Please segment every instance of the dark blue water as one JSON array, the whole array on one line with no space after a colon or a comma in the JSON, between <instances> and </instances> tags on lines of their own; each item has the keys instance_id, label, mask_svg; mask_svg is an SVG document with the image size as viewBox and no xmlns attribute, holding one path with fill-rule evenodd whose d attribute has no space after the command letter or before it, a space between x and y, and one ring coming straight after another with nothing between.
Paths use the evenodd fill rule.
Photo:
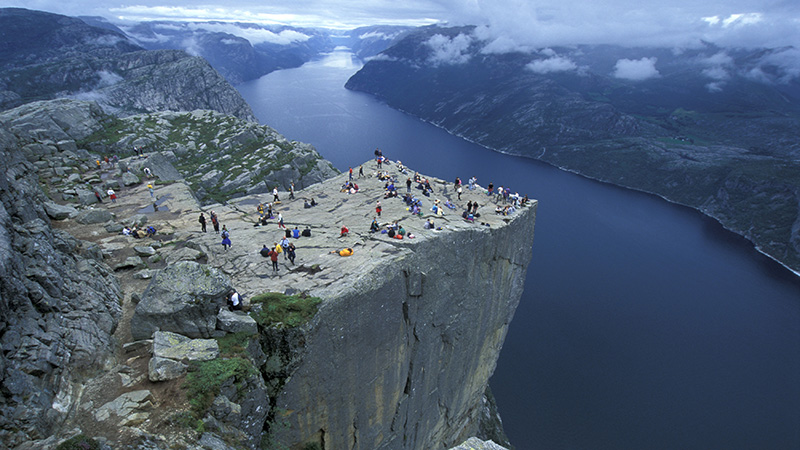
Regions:
<instances>
[{"instance_id":1,"label":"dark blue water","mask_svg":"<svg viewBox=\"0 0 800 450\"><path fill-rule=\"evenodd\" d=\"M539 200L535 242L526 287L491 383L510 439L517 449L800 449L800 282L797 277L751 248L749 244L698 213L651 196L588 180L527 159L507 156L476 146L387 107L367 95L344 90L345 80L359 68L346 51L338 51L327 58L295 69L274 73L238 87L260 120L292 139L311 143L341 170L368 160L376 147L413 168L447 179L477 177L482 184L506 185Z\"/></svg>"}]
</instances>

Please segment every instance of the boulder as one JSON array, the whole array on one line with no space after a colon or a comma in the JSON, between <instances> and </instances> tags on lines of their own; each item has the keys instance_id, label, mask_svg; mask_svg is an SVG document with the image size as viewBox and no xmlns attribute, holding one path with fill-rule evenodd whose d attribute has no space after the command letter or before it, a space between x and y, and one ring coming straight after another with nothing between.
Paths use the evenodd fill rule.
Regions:
<instances>
[{"instance_id":1,"label":"boulder","mask_svg":"<svg viewBox=\"0 0 800 450\"><path fill-rule=\"evenodd\" d=\"M143 257L148 257L156 254L156 250L153 248L149 246L134 246L134 250L138 256Z\"/></svg>"},{"instance_id":2,"label":"boulder","mask_svg":"<svg viewBox=\"0 0 800 450\"><path fill-rule=\"evenodd\" d=\"M122 224L116 223L110 223L104 226L104 227L107 232L112 233L120 233L123 229L124 228Z\"/></svg>"},{"instance_id":3,"label":"boulder","mask_svg":"<svg viewBox=\"0 0 800 450\"><path fill-rule=\"evenodd\" d=\"M83 224L93 224L104 223L114 219L114 215L107 210L103 209L90 208L78 213L75 219L78 223Z\"/></svg>"},{"instance_id":4,"label":"boulder","mask_svg":"<svg viewBox=\"0 0 800 450\"><path fill-rule=\"evenodd\" d=\"M205 256L204 252L191 248L187 247L183 247L169 252L165 255L165 257L168 263L173 263L181 261L196 261Z\"/></svg>"},{"instance_id":5,"label":"boulder","mask_svg":"<svg viewBox=\"0 0 800 450\"><path fill-rule=\"evenodd\" d=\"M146 417L147 411L153 407L151 402L152 396L149 390L139 390L126 393L121 395L114 400L103 405L95 413L95 419L99 421L104 421L116 418L119 423L127 422L132 419Z\"/></svg>"},{"instance_id":6,"label":"boulder","mask_svg":"<svg viewBox=\"0 0 800 450\"><path fill-rule=\"evenodd\" d=\"M167 358L164 358L153 356L149 362L148 367L148 379L153 382L162 381L166 381L178 378L186 373L188 366L182 362Z\"/></svg>"},{"instance_id":7,"label":"boulder","mask_svg":"<svg viewBox=\"0 0 800 450\"><path fill-rule=\"evenodd\" d=\"M134 226L141 227L147 223L148 219L146 214L137 214L128 218L128 219L124 222L130 226Z\"/></svg>"},{"instance_id":8,"label":"boulder","mask_svg":"<svg viewBox=\"0 0 800 450\"><path fill-rule=\"evenodd\" d=\"M122 175L122 182L124 186L128 186L135 185L140 183L140 178L135 175L129 172L124 172Z\"/></svg>"},{"instance_id":9,"label":"boulder","mask_svg":"<svg viewBox=\"0 0 800 450\"><path fill-rule=\"evenodd\" d=\"M258 330L256 321L246 313L229 311L228 309L222 308L217 316L217 329L232 333L243 332L249 334L257 334Z\"/></svg>"},{"instance_id":10,"label":"boulder","mask_svg":"<svg viewBox=\"0 0 800 450\"><path fill-rule=\"evenodd\" d=\"M194 262L182 261L167 266L156 274L144 292L131 320L131 332L134 339L149 339L157 330L170 331L194 338L203 338L212 336L216 327L216 318L219 308L225 304L225 295L232 290L230 280L217 270Z\"/></svg>"},{"instance_id":11,"label":"boulder","mask_svg":"<svg viewBox=\"0 0 800 450\"><path fill-rule=\"evenodd\" d=\"M114 266L114 271L133 269L141 268L145 266L144 261L138 256L132 256L127 258L122 262Z\"/></svg>"},{"instance_id":12,"label":"boulder","mask_svg":"<svg viewBox=\"0 0 800 450\"><path fill-rule=\"evenodd\" d=\"M56 220L63 220L68 218L77 216L78 212L75 208L70 206L64 205L60 205L53 202L45 202L44 207L47 214L51 219Z\"/></svg>"},{"instance_id":13,"label":"boulder","mask_svg":"<svg viewBox=\"0 0 800 450\"><path fill-rule=\"evenodd\" d=\"M153 345L153 355L148 366L148 378L154 382L175 379L185 374L188 366L184 362L197 361L206 361L214 359L219 356L219 347L217 341L213 339L192 339L175 333L158 331L154 334Z\"/></svg>"},{"instance_id":14,"label":"boulder","mask_svg":"<svg viewBox=\"0 0 800 450\"><path fill-rule=\"evenodd\" d=\"M155 357L171 359L177 361L189 362L194 361L209 361L217 358L220 352L218 342L214 339L194 339L175 333L163 331L158 331L154 333L153 344L153 356Z\"/></svg>"}]
</instances>

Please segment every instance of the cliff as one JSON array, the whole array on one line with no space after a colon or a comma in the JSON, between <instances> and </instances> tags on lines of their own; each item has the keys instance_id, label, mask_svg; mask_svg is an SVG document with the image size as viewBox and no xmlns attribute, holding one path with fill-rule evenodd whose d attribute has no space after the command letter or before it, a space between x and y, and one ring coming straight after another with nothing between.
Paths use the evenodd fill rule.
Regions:
<instances>
[{"instance_id":1,"label":"cliff","mask_svg":"<svg viewBox=\"0 0 800 450\"><path fill-rule=\"evenodd\" d=\"M66 439L116 448L256 448L261 441L278 448L316 445L320 448L429 448L455 445L479 432L481 417L487 415L483 395L519 297L531 249L536 202L508 217L493 214L494 208L479 191L466 193L459 203L450 185L432 178L433 197L422 197L423 217L411 217L400 199L383 199L383 182L374 177L374 163L367 163L358 194L339 192L346 174L300 189L292 201L283 188L276 206L289 228L310 228L313 236L293 239L298 249L295 265L281 258L277 276L257 250L284 235L273 218L264 226L256 226L256 205L272 195L247 195L201 208L188 178L208 173L220 161L234 160L245 166L280 159L296 145L304 156L309 149L262 128L204 111L135 116L121 120L107 117L96 104L60 100L30 104L0 115L0 141L4 153L2 259L0 342L3 347L0 416L0 441L6 447L51 448ZM122 158L118 165L96 164L95 148L124 149L137 140L141 128L161 147L160 136L184 136L175 141L214 142L215 148L178 148ZM382 223L398 220L417 238L398 240L367 232L378 198L383 202ZM482 202L477 223L464 222L456 209L439 218L429 212L434 197L461 205L470 199ZM231 232L232 248L224 250L217 234L199 232L198 212L213 210ZM246 314L226 312L224 295L232 286L244 295ZM119 232L126 225L153 225L158 231L153 238L134 239ZM265 137L267 152L247 162L251 140L235 136ZM93 192L110 188L116 190L117 201L96 203ZM290 310L274 315L270 297ZM349 258L330 253L344 247L355 249ZM422 228L426 218L432 218L441 231ZM350 236L338 237L341 223L351 228ZM98 139L111 134L130 137L119 141ZM141 168L150 165L154 178L146 180ZM313 197L320 205L305 209L304 200ZM224 167L225 176L234 171L234 164ZM152 197L145 182L155 183ZM395 165L386 170L401 177Z\"/></svg>"}]
</instances>

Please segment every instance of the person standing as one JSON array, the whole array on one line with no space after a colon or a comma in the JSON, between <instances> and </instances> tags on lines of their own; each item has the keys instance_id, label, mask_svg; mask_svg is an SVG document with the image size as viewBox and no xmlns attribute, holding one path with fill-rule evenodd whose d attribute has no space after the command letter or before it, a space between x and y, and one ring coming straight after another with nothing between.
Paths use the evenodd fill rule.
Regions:
<instances>
[{"instance_id":1,"label":"person standing","mask_svg":"<svg viewBox=\"0 0 800 450\"><path fill-rule=\"evenodd\" d=\"M222 241L221 243L226 251L232 246L232 243L230 239L230 234L225 225L223 225L222 231L221 233Z\"/></svg>"},{"instance_id":2,"label":"person standing","mask_svg":"<svg viewBox=\"0 0 800 450\"><path fill-rule=\"evenodd\" d=\"M412 182L410 176L408 179L407 177L406 183L407 189L407 193L410 193L411 191Z\"/></svg>"},{"instance_id":3,"label":"person standing","mask_svg":"<svg viewBox=\"0 0 800 450\"><path fill-rule=\"evenodd\" d=\"M286 254L292 265L296 264L295 263L296 253L296 248L294 244L293 243L289 243L287 248L286 249Z\"/></svg>"},{"instance_id":4,"label":"person standing","mask_svg":"<svg viewBox=\"0 0 800 450\"><path fill-rule=\"evenodd\" d=\"M358 177L361 178L365 177L364 176L363 167L363 165L360 165L359 168L359 173Z\"/></svg>"},{"instance_id":5,"label":"person standing","mask_svg":"<svg viewBox=\"0 0 800 450\"><path fill-rule=\"evenodd\" d=\"M150 183L149 182L147 186L150 194L153 199L155 198L154 193L154 188L152 184Z\"/></svg>"},{"instance_id":6,"label":"person standing","mask_svg":"<svg viewBox=\"0 0 800 450\"><path fill-rule=\"evenodd\" d=\"M278 190L277 186L273 188L273 202L276 203L280 202L278 194Z\"/></svg>"},{"instance_id":7,"label":"person standing","mask_svg":"<svg viewBox=\"0 0 800 450\"><path fill-rule=\"evenodd\" d=\"M206 232L207 231L206 226L206 219L203 213L201 213L198 220L201 225L201 230L202 232Z\"/></svg>"},{"instance_id":8,"label":"person standing","mask_svg":"<svg viewBox=\"0 0 800 450\"><path fill-rule=\"evenodd\" d=\"M461 200L462 191L462 187L460 184L457 189L457 192L458 200Z\"/></svg>"},{"instance_id":9,"label":"person standing","mask_svg":"<svg viewBox=\"0 0 800 450\"><path fill-rule=\"evenodd\" d=\"M292 181L290 184L290 188L289 199L293 199L295 198L294 193L294 184Z\"/></svg>"},{"instance_id":10,"label":"person standing","mask_svg":"<svg viewBox=\"0 0 800 450\"><path fill-rule=\"evenodd\" d=\"M275 248L272 248L269 253L269 255L272 265L273 269L274 270L272 271L277 273L279 271L278 264L278 253Z\"/></svg>"},{"instance_id":11,"label":"person standing","mask_svg":"<svg viewBox=\"0 0 800 450\"><path fill-rule=\"evenodd\" d=\"M381 202L379 201L377 201L376 208L376 212L378 217L382 216L381 215L382 209Z\"/></svg>"},{"instance_id":12,"label":"person standing","mask_svg":"<svg viewBox=\"0 0 800 450\"><path fill-rule=\"evenodd\" d=\"M289 238L283 237L279 242L279 244L284 251L284 260L288 259L287 250L290 243L288 239Z\"/></svg>"},{"instance_id":13,"label":"person standing","mask_svg":"<svg viewBox=\"0 0 800 450\"><path fill-rule=\"evenodd\" d=\"M100 193L95 190L94 193L94 194L96 198L98 203L102 203L102 198Z\"/></svg>"},{"instance_id":14,"label":"person standing","mask_svg":"<svg viewBox=\"0 0 800 450\"><path fill-rule=\"evenodd\" d=\"M210 215L210 216L213 228L214 228L215 234L219 234L220 230L219 225L219 221L217 216L215 212L211 210Z\"/></svg>"},{"instance_id":15,"label":"person standing","mask_svg":"<svg viewBox=\"0 0 800 450\"><path fill-rule=\"evenodd\" d=\"M349 180L352 181L353 179L353 171L352 167L349 167Z\"/></svg>"},{"instance_id":16,"label":"person standing","mask_svg":"<svg viewBox=\"0 0 800 450\"><path fill-rule=\"evenodd\" d=\"M117 199L115 192L113 189L108 189L107 193L110 198L112 202L112 203L116 203L116 199Z\"/></svg>"}]
</instances>

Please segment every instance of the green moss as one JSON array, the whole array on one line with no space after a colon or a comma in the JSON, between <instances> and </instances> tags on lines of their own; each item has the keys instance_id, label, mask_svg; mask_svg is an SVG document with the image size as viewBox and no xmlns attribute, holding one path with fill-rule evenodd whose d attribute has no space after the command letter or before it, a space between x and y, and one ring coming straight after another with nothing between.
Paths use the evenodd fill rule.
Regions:
<instances>
[{"instance_id":1,"label":"green moss","mask_svg":"<svg viewBox=\"0 0 800 450\"><path fill-rule=\"evenodd\" d=\"M256 305L261 305L259 309L250 314L257 322L262 327L276 326L289 327L291 328L299 326L309 321L316 313L321 302L320 298L299 295L291 296L278 293L265 293L252 297L251 304Z\"/></svg>"},{"instance_id":2,"label":"green moss","mask_svg":"<svg viewBox=\"0 0 800 450\"><path fill-rule=\"evenodd\" d=\"M246 349L249 343L251 334L241 332L239 333L230 333L225 335L224 337L216 338L219 346L221 356L226 357L244 356L246 353Z\"/></svg>"},{"instance_id":3,"label":"green moss","mask_svg":"<svg viewBox=\"0 0 800 450\"><path fill-rule=\"evenodd\" d=\"M100 449L99 443L93 439L86 436L82 434L80 434L68 440L63 442L56 447L56 450L96 450Z\"/></svg>"},{"instance_id":4,"label":"green moss","mask_svg":"<svg viewBox=\"0 0 800 450\"><path fill-rule=\"evenodd\" d=\"M226 381L232 378L237 382L242 382L246 379L259 373L248 359L239 357L224 359L215 359L210 361L196 362L191 364L183 386L187 391L187 396L193 412L197 418L202 417L211 405L215 397L219 394L220 386Z\"/></svg>"}]
</instances>

